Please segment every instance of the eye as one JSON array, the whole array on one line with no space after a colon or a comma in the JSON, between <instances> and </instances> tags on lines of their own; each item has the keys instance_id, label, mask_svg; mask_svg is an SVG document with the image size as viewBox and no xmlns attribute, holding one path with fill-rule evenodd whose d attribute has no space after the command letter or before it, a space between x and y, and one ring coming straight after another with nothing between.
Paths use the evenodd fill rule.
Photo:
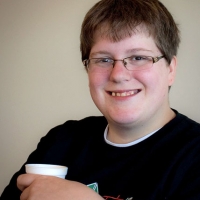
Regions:
<instances>
[{"instance_id":1,"label":"eye","mask_svg":"<svg viewBox=\"0 0 200 200\"><path fill-rule=\"evenodd\" d=\"M96 58L95 61L95 63L112 63L114 61L112 59L108 58Z\"/></svg>"},{"instance_id":2,"label":"eye","mask_svg":"<svg viewBox=\"0 0 200 200\"><path fill-rule=\"evenodd\" d=\"M130 59L132 61L137 61L148 60L148 57L144 56L131 56Z\"/></svg>"}]
</instances>

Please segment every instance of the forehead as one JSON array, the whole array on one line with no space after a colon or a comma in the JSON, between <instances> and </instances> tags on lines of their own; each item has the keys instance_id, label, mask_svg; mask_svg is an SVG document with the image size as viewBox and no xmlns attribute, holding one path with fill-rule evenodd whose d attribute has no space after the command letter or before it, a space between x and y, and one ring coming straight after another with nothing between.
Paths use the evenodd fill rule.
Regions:
<instances>
[{"instance_id":1,"label":"forehead","mask_svg":"<svg viewBox=\"0 0 200 200\"><path fill-rule=\"evenodd\" d=\"M154 35L152 30L144 24L141 24L135 27L127 29L125 27L119 30L117 30L108 25L109 24L104 23L104 24L99 25L95 32L94 31L93 40L94 44L95 42L95 41L99 40L99 38L110 40L112 42L119 42L119 41L137 34L142 34L148 36L146 37L150 37L150 36L154 38Z\"/></svg>"},{"instance_id":2,"label":"forehead","mask_svg":"<svg viewBox=\"0 0 200 200\"><path fill-rule=\"evenodd\" d=\"M148 32L143 29L137 29L137 30L133 32L131 36L127 36L117 41L113 41L113 39L107 36L101 32L96 32L95 38L90 52L90 56L98 54L106 54L104 55L110 54L118 56L120 56L120 54L124 54L126 56L131 53L144 52L148 53L159 52L159 51L155 43L154 39Z\"/></svg>"}]
</instances>

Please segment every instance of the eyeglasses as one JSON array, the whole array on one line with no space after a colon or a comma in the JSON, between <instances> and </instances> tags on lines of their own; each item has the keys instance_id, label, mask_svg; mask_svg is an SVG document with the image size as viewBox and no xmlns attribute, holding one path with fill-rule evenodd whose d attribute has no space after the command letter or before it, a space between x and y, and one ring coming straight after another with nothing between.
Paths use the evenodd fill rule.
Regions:
<instances>
[{"instance_id":1,"label":"eyeglasses","mask_svg":"<svg viewBox=\"0 0 200 200\"><path fill-rule=\"evenodd\" d=\"M90 71L92 71L102 73L106 72L111 71L114 66L116 61L122 61L126 69L131 71L144 70L148 69L152 67L154 63L158 62L158 61L166 56L163 55L161 56L156 57L146 56L132 56L125 58L121 60L116 60L109 58L95 58L87 59L83 61L84 66Z\"/></svg>"}]
</instances>

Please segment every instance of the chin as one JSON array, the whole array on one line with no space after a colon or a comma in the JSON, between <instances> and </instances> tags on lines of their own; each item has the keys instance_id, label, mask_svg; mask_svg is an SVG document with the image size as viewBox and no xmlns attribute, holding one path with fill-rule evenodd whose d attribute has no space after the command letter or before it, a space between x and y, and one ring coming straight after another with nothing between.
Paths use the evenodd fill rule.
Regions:
<instances>
[{"instance_id":1,"label":"chin","mask_svg":"<svg viewBox=\"0 0 200 200\"><path fill-rule=\"evenodd\" d=\"M118 115L113 117L111 116L110 115L108 119L107 117L108 122L111 121L109 122L117 124L123 126L124 126L128 125L126 126L134 125L138 120L139 119L135 116L130 116Z\"/></svg>"}]
</instances>

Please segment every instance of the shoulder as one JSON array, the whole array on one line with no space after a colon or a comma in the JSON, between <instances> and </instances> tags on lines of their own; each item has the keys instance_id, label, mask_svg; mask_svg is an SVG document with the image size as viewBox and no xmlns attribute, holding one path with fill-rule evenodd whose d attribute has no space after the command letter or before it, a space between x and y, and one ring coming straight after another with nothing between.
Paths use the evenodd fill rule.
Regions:
<instances>
[{"instance_id":1,"label":"shoulder","mask_svg":"<svg viewBox=\"0 0 200 200\"><path fill-rule=\"evenodd\" d=\"M91 127L96 127L96 125L103 126L107 125L107 121L106 121L105 117L101 116L89 116L91 117L87 117L80 120L69 120L64 123L63 126L68 126L73 125L71 126L78 125L82 127L87 127L87 129L89 124L90 126Z\"/></svg>"},{"instance_id":2,"label":"shoulder","mask_svg":"<svg viewBox=\"0 0 200 200\"><path fill-rule=\"evenodd\" d=\"M95 134L102 134L104 131L107 125L107 120L102 116L89 116L91 117L87 117L80 120L69 120L64 123L53 128L49 131L45 137L52 138L53 140L58 139L69 139L70 137L74 137L85 138L95 132Z\"/></svg>"},{"instance_id":3,"label":"shoulder","mask_svg":"<svg viewBox=\"0 0 200 200\"><path fill-rule=\"evenodd\" d=\"M200 125L199 123L195 121L183 114L178 112L178 111L173 109L173 111L174 111L176 115L174 119L173 119L168 123L164 126L164 129L171 130L175 130L179 132L185 132L187 131L192 132L196 132L200 133Z\"/></svg>"},{"instance_id":4,"label":"shoulder","mask_svg":"<svg viewBox=\"0 0 200 200\"><path fill-rule=\"evenodd\" d=\"M59 159L63 156L69 154L66 152L71 152L78 151L83 145L89 141L99 141L99 138L103 138L103 134L105 129L107 125L107 120L103 117L89 117L79 120L69 120L64 123L53 128L43 137L40 140L35 151L31 155L28 160L29 163L37 162L48 163L60 163ZM57 152L63 152L58 157Z\"/></svg>"},{"instance_id":5,"label":"shoulder","mask_svg":"<svg viewBox=\"0 0 200 200\"><path fill-rule=\"evenodd\" d=\"M166 148L170 146L170 151L180 151L183 149L190 148L194 150L196 147L200 153L200 144L199 146L200 140L200 124L197 122L180 113L175 110L174 110L176 114L176 117L169 122L164 126L156 133L151 137L150 137L148 141L152 144L156 143Z\"/></svg>"},{"instance_id":6,"label":"shoulder","mask_svg":"<svg viewBox=\"0 0 200 200\"><path fill-rule=\"evenodd\" d=\"M197 134L197 136L200 136L200 125L199 123L184 115L176 111L176 116L174 120L172 120L172 122L174 121L174 125L176 128L185 132L188 132L188 134Z\"/></svg>"},{"instance_id":7,"label":"shoulder","mask_svg":"<svg viewBox=\"0 0 200 200\"><path fill-rule=\"evenodd\" d=\"M176 111L175 110L176 115L177 116L157 132L154 137L152 137L154 143L156 141L165 148L170 147L168 153L170 152L173 154L177 154L174 152L181 153L181 155L184 151L184 155L189 154L193 152L200 153L200 144L199 146L200 140L200 124L197 122L180 113Z\"/></svg>"},{"instance_id":8,"label":"shoulder","mask_svg":"<svg viewBox=\"0 0 200 200\"><path fill-rule=\"evenodd\" d=\"M107 125L107 121L106 121L105 117L101 116L89 116L91 117L87 117L80 120L69 120L65 122L65 123L54 128L54 130L63 130L75 132L78 131L85 131L90 132L90 131L94 132L94 130L99 130L103 129L104 130Z\"/></svg>"}]
</instances>

